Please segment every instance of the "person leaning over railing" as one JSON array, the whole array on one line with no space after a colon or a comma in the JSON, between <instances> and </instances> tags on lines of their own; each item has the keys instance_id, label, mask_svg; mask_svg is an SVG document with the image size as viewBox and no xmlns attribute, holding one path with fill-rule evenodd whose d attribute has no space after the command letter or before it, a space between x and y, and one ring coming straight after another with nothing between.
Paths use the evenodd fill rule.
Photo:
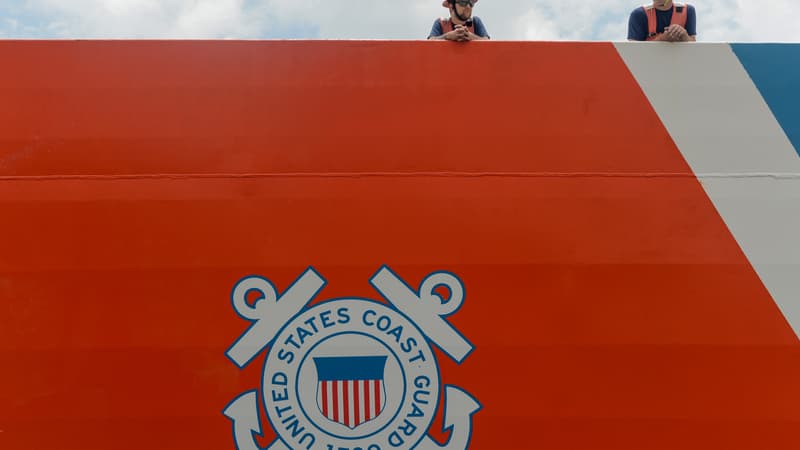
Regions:
<instances>
[{"instance_id":1,"label":"person leaning over railing","mask_svg":"<svg viewBox=\"0 0 800 450\"><path fill-rule=\"evenodd\" d=\"M635 9L630 16L628 30L628 40L638 41L696 42L696 15L695 8L691 5L674 3L670 0L654 0L652 4Z\"/></svg>"},{"instance_id":2,"label":"person leaning over railing","mask_svg":"<svg viewBox=\"0 0 800 450\"><path fill-rule=\"evenodd\" d=\"M487 31L480 18L472 16L473 8L478 0L444 0L442 6L449 9L450 13L450 17L436 20L428 37L429 40L472 41L473 40L486 40L490 39Z\"/></svg>"}]
</instances>

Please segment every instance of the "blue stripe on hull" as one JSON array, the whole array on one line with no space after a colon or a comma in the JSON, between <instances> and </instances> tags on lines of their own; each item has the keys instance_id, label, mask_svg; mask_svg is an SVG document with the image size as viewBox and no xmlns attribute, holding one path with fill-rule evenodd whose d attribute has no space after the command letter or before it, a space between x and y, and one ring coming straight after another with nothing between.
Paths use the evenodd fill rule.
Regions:
<instances>
[{"instance_id":1,"label":"blue stripe on hull","mask_svg":"<svg viewBox=\"0 0 800 450\"><path fill-rule=\"evenodd\" d=\"M778 44L731 44L732 48L765 100L800 156L800 45Z\"/></svg>"}]
</instances>

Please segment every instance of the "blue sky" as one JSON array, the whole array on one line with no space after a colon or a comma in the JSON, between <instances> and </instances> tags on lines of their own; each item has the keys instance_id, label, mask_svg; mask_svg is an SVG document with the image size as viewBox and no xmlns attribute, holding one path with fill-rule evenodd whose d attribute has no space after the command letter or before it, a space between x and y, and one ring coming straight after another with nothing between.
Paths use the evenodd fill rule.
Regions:
<instances>
[{"instance_id":1,"label":"blue sky","mask_svg":"<svg viewBox=\"0 0 800 450\"><path fill-rule=\"evenodd\" d=\"M0 38L36 38L47 39L102 38L296 39L424 39L436 16L447 14L440 0L0 0ZM583 0L480 0L474 12L484 20L493 38L504 40L625 40L628 14L642 1L612 0L593 2ZM698 34L701 41L759 42L764 41L800 42L800 27L796 23L800 5L796 0L709 0L694 2L698 12Z\"/></svg>"}]
</instances>

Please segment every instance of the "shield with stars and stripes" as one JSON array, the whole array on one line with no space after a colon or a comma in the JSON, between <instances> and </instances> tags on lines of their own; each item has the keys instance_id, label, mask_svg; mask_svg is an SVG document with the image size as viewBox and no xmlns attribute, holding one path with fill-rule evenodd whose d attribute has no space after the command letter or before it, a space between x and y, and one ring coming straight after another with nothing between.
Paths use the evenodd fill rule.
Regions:
<instances>
[{"instance_id":1,"label":"shield with stars and stripes","mask_svg":"<svg viewBox=\"0 0 800 450\"><path fill-rule=\"evenodd\" d=\"M367 356L365 357L314 357L318 378L317 404L320 410L327 419L354 429L363 424L377 418L383 410L386 403L386 393L384 383L384 371L387 356Z\"/></svg>"}]
</instances>

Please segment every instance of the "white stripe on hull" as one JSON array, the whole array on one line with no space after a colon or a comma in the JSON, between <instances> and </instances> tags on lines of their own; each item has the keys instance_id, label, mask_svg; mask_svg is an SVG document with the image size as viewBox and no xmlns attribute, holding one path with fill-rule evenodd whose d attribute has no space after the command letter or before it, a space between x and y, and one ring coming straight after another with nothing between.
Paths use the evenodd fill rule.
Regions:
<instances>
[{"instance_id":1,"label":"white stripe on hull","mask_svg":"<svg viewBox=\"0 0 800 450\"><path fill-rule=\"evenodd\" d=\"M616 47L687 162L701 181L706 192L760 278L796 334L800 337L800 158L772 112L729 45L725 44L681 45L659 44L617 43ZM719 174L705 178L703 174Z\"/></svg>"}]
</instances>

